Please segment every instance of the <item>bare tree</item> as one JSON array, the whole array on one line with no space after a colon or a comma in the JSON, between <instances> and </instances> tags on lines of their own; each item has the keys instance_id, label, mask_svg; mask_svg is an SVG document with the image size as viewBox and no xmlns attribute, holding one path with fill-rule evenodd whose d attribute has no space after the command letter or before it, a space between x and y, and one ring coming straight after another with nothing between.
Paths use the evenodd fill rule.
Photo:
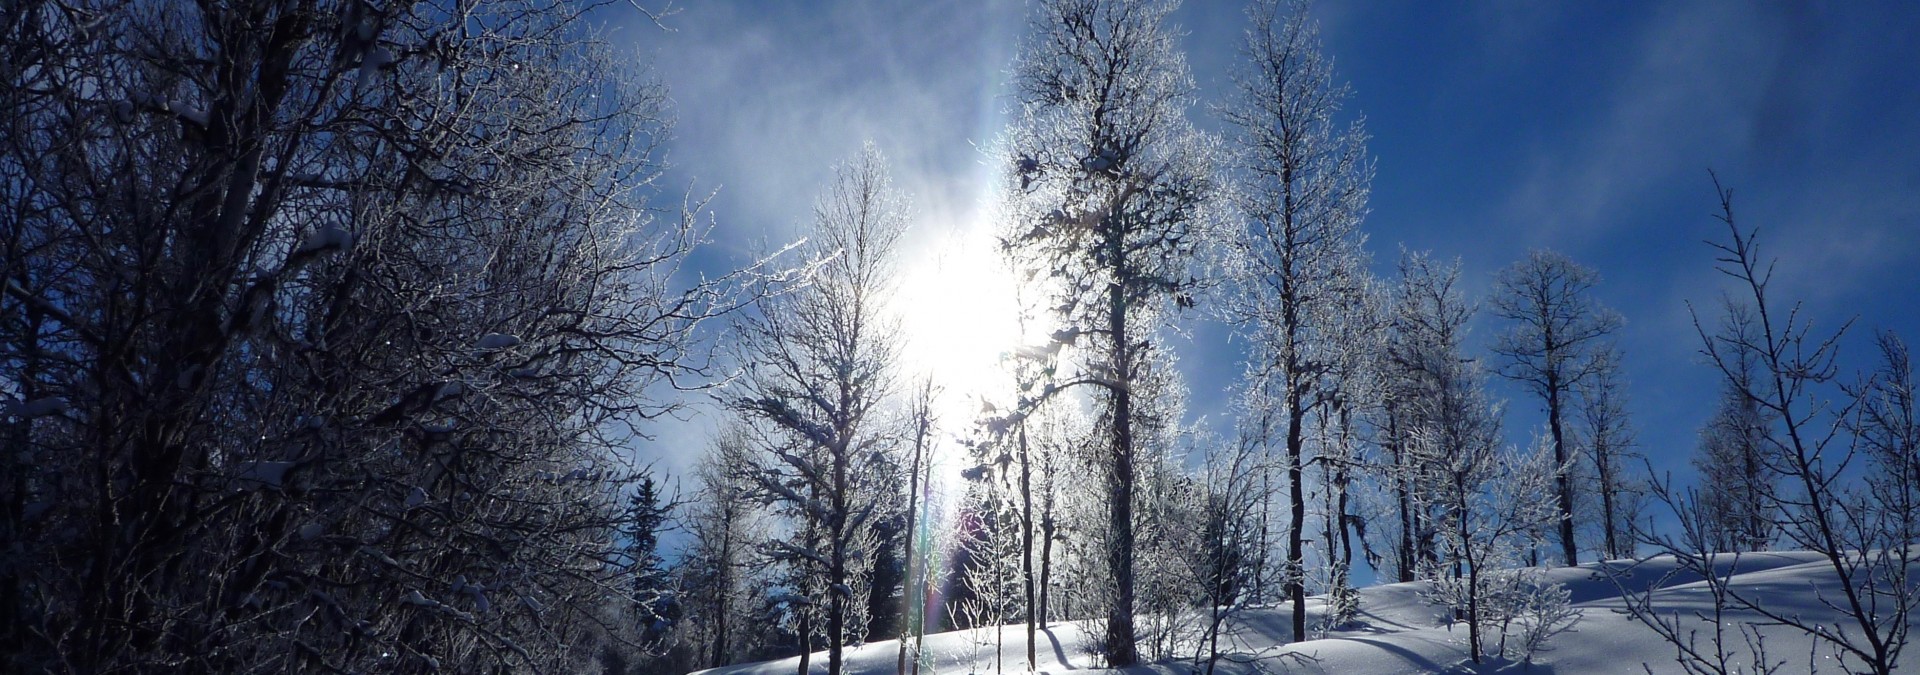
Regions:
<instances>
[{"instance_id":1,"label":"bare tree","mask_svg":"<svg viewBox=\"0 0 1920 675\"><path fill-rule=\"evenodd\" d=\"M1874 499L1887 510L1888 546L1911 547L1920 536L1920 413L1916 409L1915 383L1911 358L1907 345L1894 333L1887 331L1876 335L1876 343L1881 355L1881 364L1867 384L1853 394L1860 401L1857 419L1851 425L1877 471L1869 472L1869 483Z\"/></svg>"},{"instance_id":2,"label":"bare tree","mask_svg":"<svg viewBox=\"0 0 1920 675\"><path fill-rule=\"evenodd\" d=\"M633 637L607 610L627 594L614 539L631 470L612 452L675 404L648 393L702 367L693 329L726 306L734 278L683 288L674 273L704 232L693 216L653 208L666 93L628 78L573 3L499 1L381 6L357 1L293 0L209 5L38 0L10 5L0 20L0 195L0 317L0 379L27 383L8 429L33 459L8 467L9 541L31 542L10 560L4 609L9 670L396 671L572 668L598 645Z\"/></svg>"},{"instance_id":3,"label":"bare tree","mask_svg":"<svg viewBox=\"0 0 1920 675\"><path fill-rule=\"evenodd\" d=\"M1748 329L1710 333L1695 320L1705 356L1744 399L1757 403L1777 432L1767 436L1769 466L1794 487L1774 494L1782 534L1797 546L1821 554L1839 582L1840 597L1821 599L1841 615L1837 621L1828 624L1770 608L1763 600L1729 588L1728 601L1777 623L1807 632L1845 661L1879 675L1894 672L1906 643L1909 618L1920 597L1909 581L1914 552L1885 522L1902 517L1896 507L1848 489L1840 479L1856 456L1853 417L1861 402L1857 396L1833 406L1819 392L1835 380L1839 340L1847 326L1823 338L1815 338L1797 303L1784 311L1768 296L1774 266L1759 257L1754 231L1741 229L1735 222L1731 193L1715 183L1728 239L1710 243L1718 254L1716 269L1739 283L1746 302L1727 301L1730 307L1743 304L1752 312ZM1741 377L1742 364L1750 361L1756 369L1754 378Z\"/></svg>"},{"instance_id":4,"label":"bare tree","mask_svg":"<svg viewBox=\"0 0 1920 675\"><path fill-rule=\"evenodd\" d=\"M1568 610L1569 596L1565 588L1545 581L1538 568L1510 569L1522 563L1522 553L1536 547L1539 527L1558 516L1547 498L1552 476L1560 469L1544 446L1525 452L1498 450L1496 410L1484 401L1467 403L1463 428L1436 427L1416 432L1416 443L1435 460L1424 464L1437 489L1427 494L1436 500L1441 562L1428 570L1428 598L1455 610L1455 617L1467 624L1469 657L1478 664L1489 651L1488 634L1492 628L1501 632L1496 653L1506 655L1510 635L1518 627L1522 636L1514 645L1525 659L1545 638L1569 626L1574 617Z\"/></svg>"},{"instance_id":5,"label":"bare tree","mask_svg":"<svg viewBox=\"0 0 1920 675\"><path fill-rule=\"evenodd\" d=\"M1540 447L1529 453L1500 451L1499 409L1487 398L1479 365L1464 356L1465 327L1473 312L1458 289L1458 264L1436 268L1423 254L1403 254L1389 367L1396 382L1399 458L1392 470L1404 487L1408 525L1418 533L1406 545L1420 576L1430 582L1430 597L1454 610L1454 617L1467 625L1470 657L1478 664L1486 650L1486 629L1499 626L1504 650L1506 630L1525 604L1549 610L1555 603L1532 601L1548 595L1564 599L1564 592L1503 568L1519 563L1519 553L1538 544L1532 534L1556 515L1543 498L1549 477L1564 467Z\"/></svg>"},{"instance_id":6,"label":"bare tree","mask_svg":"<svg viewBox=\"0 0 1920 675\"><path fill-rule=\"evenodd\" d=\"M1193 86L1168 17L1175 3L1158 0L1048 0L1037 5L1014 71L1021 106L1006 143L1014 234L1007 243L1042 261L1058 297L1062 342L1088 337L1095 343L1078 372L1049 385L1050 392L1082 384L1098 387L1110 412L1110 450L1104 463L1109 487L1107 565L1113 588L1105 646L1110 665L1119 667L1135 664L1133 609L1135 443L1132 392L1162 309L1169 301L1191 305L1188 289L1196 283L1189 268L1210 187L1209 142L1184 119Z\"/></svg>"},{"instance_id":7,"label":"bare tree","mask_svg":"<svg viewBox=\"0 0 1920 675\"><path fill-rule=\"evenodd\" d=\"M687 507L686 530L692 539L683 550L680 571L682 589L693 609L690 620L705 639L701 655L707 668L732 664L740 652L744 627L739 624L750 615L747 606L748 581L756 543L764 538L753 499L751 482L738 468L746 465L748 435L740 428L723 429L712 443L712 448L694 470L700 499Z\"/></svg>"},{"instance_id":8,"label":"bare tree","mask_svg":"<svg viewBox=\"0 0 1920 675\"><path fill-rule=\"evenodd\" d=\"M1518 382L1544 401L1555 460L1562 467L1571 467L1572 454L1567 443L1567 427L1575 388L1594 375L1601 362L1594 356L1602 350L1604 337L1617 330L1623 321L1618 314L1595 302L1590 291L1598 281L1598 275L1561 254L1546 250L1534 250L1523 260L1499 274L1490 304L1495 315L1514 323L1509 330L1499 336L1493 350L1505 360L1499 371L1501 375ZM1556 481L1556 495L1562 516L1558 527L1564 565L1577 565L1575 490L1569 475L1561 475Z\"/></svg>"},{"instance_id":9,"label":"bare tree","mask_svg":"<svg viewBox=\"0 0 1920 675\"><path fill-rule=\"evenodd\" d=\"M1596 353L1596 369L1593 376L1579 387L1579 421L1585 454L1593 469L1594 490L1597 494L1603 558L1620 559L1634 556L1634 539L1633 532L1644 497L1644 479L1636 473L1638 455L1632 451L1635 439L1627 407L1617 351L1609 349Z\"/></svg>"},{"instance_id":10,"label":"bare tree","mask_svg":"<svg viewBox=\"0 0 1920 675\"><path fill-rule=\"evenodd\" d=\"M1425 253L1403 252L1399 264L1399 278L1393 290L1391 324L1382 358L1384 437L1382 442L1389 456L1381 468L1385 481L1390 484L1398 520L1393 567L1401 580L1412 581L1424 567L1438 563L1436 544L1437 513L1430 508L1441 501L1431 494L1438 486L1429 478L1427 465L1436 459L1424 452L1420 434L1435 428L1466 428L1456 419L1471 408L1462 408L1461 364L1466 325L1475 311L1458 290L1459 262L1440 267Z\"/></svg>"},{"instance_id":11,"label":"bare tree","mask_svg":"<svg viewBox=\"0 0 1920 675\"><path fill-rule=\"evenodd\" d=\"M1202 607L1208 612L1196 652L1196 662L1204 663L1207 675L1212 675L1223 653L1221 639L1233 639L1228 623L1255 598L1253 586L1258 583L1256 559L1261 556L1258 511L1270 495L1262 493L1260 440L1253 433L1244 432L1230 447L1215 447L1208 453L1202 483L1204 498L1200 551L1192 558L1200 584Z\"/></svg>"},{"instance_id":12,"label":"bare tree","mask_svg":"<svg viewBox=\"0 0 1920 675\"><path fill-rule=\"evenodd\" d=\"M1236 81L1237 98L1222 114L1238 128L1236 159L1238 184L1231 194L1247 226L1233 242L1232 269L1240 292L1231 314L1251 343L1258 366L1248 370L1255 386L1273 389L1270 399L1284 410L1283 440L1289 513L1284 589L1293 604L1293 640L1306 640L1304 543L1307 538L1304 460L1308 420L1316 408L1334 402L1336 360L1343 339L1341 314L1352 310L1365 292L1365 260L1357 227L1365 213L1372 171L1364 149L1366 135L1359 122L1343 126L1333 120L1350 91L1334 82L1331 63L1321 55L1317 30L1302 3L1263 0L1248 7L1249 28Z\"/></svg>"},{"instance_id":13,"label":"bare tree","mask_svg":"<svg viewBox=\"0 0 1920 675\"><path fill-rule=\"evenodd\" d=\"M898 344L897 322L883 309L893 284L895 250L906 227L906 206L892 188L882 155L870 144L856 158L838 168L833 182L815 208L811 240L803 247L817 263L806 287L759 301L757 317L743 324L735 348L746 370L726 396L729 405L758 428L752 475L758 489L794 523L794 537L773 542L773 554L812 581L803 592L816 608L824 604L829 673L842 673L844 645L858 642L866 625L856 613L866 606L862 592L871 572L870 528L884 485L875 469L881 462L890 436L879 413L890 394Z\"/></svg>"},{"instance_id":14,"label":"bare tree","mask_svg":"<svg viewBox=\"0 0 1920 675\"><path fill-rule=\"evenodd\" d=\"M1775 418L1747 392L1757 390L1757 357L1750 353L1733 353L1729 359L1713 415L1701 429L1699 444L1692 462L1703 484L1714 487L1701 493L1692 504L1703 542L1713 551L1767 551L1778 534L1777 518L1780 475L1770 457L1776 442L1770 438ZM1723 335L1736 335L1748 340L1754 334L1753 314L1745 305L1729 304L1721 329Z\"/></svg>"},{"instance_id":15,"label":"bare tree","mask_svg":"<svg viewBox=\"0 0 1920 675\"><path fill-rule=\"evenodd\" d=\"M937 395L931 378L923 379L908 406L909 436L908 485L905 529L906 533L905 578L902 591L903 611L900 627L897 673L908 673L909 637L913 638L913 672L917 674L921 661L921 649L926 631L925 612L930 583L931 538L921 532L929 526L919 518L925 504L922 494L931 484L933 433L938 422L933 413L932 404Z\"/></svg>"}]
</instances>

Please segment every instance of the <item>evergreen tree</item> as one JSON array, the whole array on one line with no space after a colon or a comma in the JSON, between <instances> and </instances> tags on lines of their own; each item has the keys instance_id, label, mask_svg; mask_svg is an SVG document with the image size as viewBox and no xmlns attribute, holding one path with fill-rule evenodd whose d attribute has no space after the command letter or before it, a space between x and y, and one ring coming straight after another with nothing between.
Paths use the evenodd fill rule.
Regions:
<instances>
[{"instance_id":1,"label":"evergreen tree","mask_svg":"<svg viewBox=\"0 0 1920 675\"><path fill-rule=\"evenodd\" d=\"M658 482L651 471L641 473L635 492L630 496L625 519L624 535L627 543L623 552L631 582L630 597L638 631L646 645L658 646L680 616L679 601L658 548L660 534L668 530L672 504L663 503Z\"/></svg>"}]
</instances>

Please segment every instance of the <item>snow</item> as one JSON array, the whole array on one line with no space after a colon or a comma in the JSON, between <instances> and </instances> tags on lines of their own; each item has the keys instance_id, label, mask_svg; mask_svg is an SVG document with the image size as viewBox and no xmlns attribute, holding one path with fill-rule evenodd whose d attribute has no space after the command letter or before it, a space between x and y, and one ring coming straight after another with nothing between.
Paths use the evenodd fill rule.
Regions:
<instances>
[{"instance_id":1,"label":"snow","mask_svg":"<svg viewBox=\"0 0 1920 675\"><path fill-rule=\"evenodd\" d=\"M1700 630L1702 647L1711 624L1693 613L1711 610L1711 597L1701 579L1677 574L1671 557L1657 557L1644 561L1617 561L1543 570L1547 579L1565 584L1579 618L1567 632L1550 637L1529 665L1491 659L1477 666L1467 658L1465 625L1446 626L1446 611L1421 599L1424 583L1389 584L1361 589L1361 614L1356 624L1318 639L1289 645L1291 612L1282 607L1245 609L1225 629L1222 649L1235 655L1217 663L1219 673L1358 673L1527 672L1556 674L1682 672L1673 647L1626 613L1620 589L1636 594L1653 587L1653 606L1665 616L1678 616L1688 629ZM1838 583L1823 557L1805 552L1741 554L1731 583L1762 598L1771 609L1831 623L1844 618L1820 599L1837 597ZM1024 624L1006 625L997 669L994 660L995 627L929 635L924 639L932 673L1027 673ZM1755 613L1728 609L1727 621L1758 626L1771 663L1785 662L1781 673L1840 672L1844 670L1828 648L1815 649L1811 636L1784 626L1759 626L1764 620ZM1092 648L1099 640L1080 622L1054 622L1039 634L1037 672L1099 670ZM849 675L878 675L895 672L898 643L884 640L846 649ZM784 675L796 672L797 657L702 671L707 675ZM1184 658L1125 669L1130 673L1187 673L1195 671L1190 650ZM1728 631L1728 645L1743 668L1752 658L1736 629ZM1309 600L1309 627L1318 620L1324 597ZM1909 654L1901 662L1908 672L1920 672L1920 657ZM826 654L815 653L812 667L824 673ZM1722 570L1736 563L1733 555L1715 559Z\"/></svg>"},{"instance_id":2,"label":"snow","mask_svg":"<svg viewBox=\"0 0 1920 675\"><path fill-rule=\"evenodd\" d=\"M330 250L344 250L352 246L353 238L351 233L344 229L334 225L328 225L316 229L308 234L296 253L314 253Z\"/></svg>"},{"instance_id":3,"label":"snow","mask_svg":"<svg viewBox=\"0 0 1920 675\"><path fill-rule=\"evenodd\" d=\"M170 105L170 109L184 119L204 128L210 126L210 120L208 112L204 109L185 102L176 101Z\"/></svg>"}]
</instances>

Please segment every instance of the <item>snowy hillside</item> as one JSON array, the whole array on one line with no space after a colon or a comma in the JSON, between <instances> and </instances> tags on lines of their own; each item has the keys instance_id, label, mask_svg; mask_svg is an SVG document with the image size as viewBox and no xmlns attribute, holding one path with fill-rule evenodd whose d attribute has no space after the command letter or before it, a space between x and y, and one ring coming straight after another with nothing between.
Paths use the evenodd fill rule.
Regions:
<instances>
[{"instance_id":1,"label":"snowy hillside","mask_svg":"<svg viewBox=\"0 0 1920 675\"><path fill-rule=\"evenodd\" d=\"M1421 583L1380 585L1362 590L1362 624L1302 644L1284 645L1290 618L1284 610L1248 610L1227 630L1235 636L1232 656L1219 661L1218 672L1347 673L1514 672L1570 674L1654 672L1683 672L1675 660L1675 647L1625 613L1620 588L1637 593L1661 582L1674 568L1672 558L1658 557L1644 562L1607 562L1619 586L1596 564L1549 570L1549 578L1566 584L1580 618L1566 631L1551 638L1530 665L1490 660L1476 667L1467 658L1464 626L1447 627L1444 612L1420 599ZM1742 554L1719 562L1736 566L1732 585L1763 599L1771 610L1810 619L1840 616L1820 599L1838 597L1833 575L1824 560L1808 552ZM995 662L993 628L926 636L932 668L922 673L1025 673L1024 626L1005 626L1000 661ZM1789 627L1763 626L1757 613L1728 612L1727 646L1735 655L1731 662L1745 669L1752 661L1751 651L1739 630L1740 623L1757 626L1770 664L1780 665L1782 673L1841 672L1829 649L1813 650L1811 639ZM1664 614L1678 613L1687 628L1698 631L1698 645L1708 648L1710 623L1693 616L1694 611L1711 612L1712 600L1700 578L1675 576L1653 592L1654 606ZM1080 624L1055 623L1042 633L1037 671L1054 672L1097 669L1088 649L1096 641L1083 638ZM850 674L876 675L895 672L898 645L887 639L849 651ZM797 658L703 671L706 675L787 675L797 671ZM1190 659L1129 668L1130 673L1192 673ZM812 671L825 672L825 652L813 655ZM1920 673L1920 662L1908 658L1906 671Z\"/></svg>"}]
</instances>

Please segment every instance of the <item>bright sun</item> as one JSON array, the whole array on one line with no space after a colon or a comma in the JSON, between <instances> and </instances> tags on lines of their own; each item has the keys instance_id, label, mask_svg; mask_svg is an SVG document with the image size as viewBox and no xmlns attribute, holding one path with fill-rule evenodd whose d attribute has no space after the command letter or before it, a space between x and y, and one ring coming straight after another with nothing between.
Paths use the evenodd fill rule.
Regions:
<instances>
[{"instance_id":1,"label":"bright sun","mask_svg":"<svg viewBox=\"0 0 1920 675\"><path fill-rule=\"evenodd\" d=\"M963 429L981 415L981 401L1004 399L1013 386L1004 359L1021 340L1014 282L998 253L989 228L983 225L964 228L910 259L898 298L906 340L903 346L903 385L929 376L940 391L934 410L948 436Z\"/></svg>"}]
</instances>

